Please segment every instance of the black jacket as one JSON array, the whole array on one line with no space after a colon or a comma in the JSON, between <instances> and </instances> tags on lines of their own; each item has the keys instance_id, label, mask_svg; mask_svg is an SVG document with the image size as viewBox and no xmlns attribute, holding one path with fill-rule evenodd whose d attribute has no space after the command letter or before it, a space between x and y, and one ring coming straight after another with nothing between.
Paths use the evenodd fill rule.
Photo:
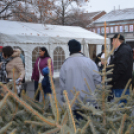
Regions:
<instances>
[{"instance_id":1,"label":"black jacket","mask_svg":"<svg viewBox=\"0 0 134 134\"><path fill-rule=\"evenodd\" d=\"M49 80L49 76L47 75L45 75L42 82L42 86L43 88L44 94L51 94L52 93L51 88L50 81Z\"/></svg>"},{"instance_id":2,"label":"black jacket","mask_svg":"<svg viewBox=\"0 0 134 134\"><path fill-rule=\"evenodd\" d=\"M122 43L117 50L118 51L115 51L113 56L111 56L110 64L114 64L114 68L113 75L108 76L108 77L112 77L113 80L111 80L113 81L108 83L114 86L113 87L112 89L124 89L129 79L132 78L133 61L133 55L132 50L130 46L124 43Z\"/></svg>"}]
</instances>

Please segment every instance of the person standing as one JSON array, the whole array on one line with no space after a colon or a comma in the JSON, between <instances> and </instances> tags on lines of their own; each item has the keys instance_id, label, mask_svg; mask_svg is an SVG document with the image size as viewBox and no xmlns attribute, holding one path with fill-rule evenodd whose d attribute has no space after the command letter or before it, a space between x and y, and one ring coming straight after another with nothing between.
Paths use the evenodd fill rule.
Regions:
<instances>
[{"instance_id":1,"label":"person standing","mask_svg":"<svg viewBox=\"0 0 134 134\"><path fill-rule=\"evenodd\" d=\"M113 75L107 76L112 78L112 81L107 84L111 84L113 86L112 88L112 92L113 92L115 97L121 97L122 92L123 92L126 85L129 79L132 79L133 60L133 55L131 47L125 43L125 39L123 35L119 34L115 34L113 38L113 40L112 44L114 47L115 48L114 53L111 57L109 66L110 65L114 64L114 68ZM129 94L129 89L127 89L126 94ZM120 101L126 103L126 100L125 100Z\"/></svg>"},{"instance_id":2,"label":"person standing","mask_svg":"<svg viewBox=\"0 0 134 134\"><path fill-rule=\"evenodd\" d=\"M79 96L82 100L85 98L85 94L81 91L83 90L87 92L89 92L89 90L84 79L86 79L89 85L89 86L93 93L94 93L96 86L96 84L100 84L101 82L101 76L93 71L94 70L98 71L98 69L95 63L89 58L85 57L83 53L81 53L81 44L77 40L73 39L68 42L68 44L70 53L70 57L66 59L61 68L60 73L60 84L62 94L65 89L68 93L69 100L72 100L74 96L71 92L70 90L73 90L74 86L78 92L79 91L80 91L80 95ZM95 98L92 96L90 96L88 101L92 102L93 100L93 103ZM79 115L77 114L77 110L78 109L74 108L74 112L76 116L76 118L78 117L79 119Z\"/></svg>"},{"instance_id":3,"label":"person standing","mask_svg":"<svg viewBox=\"0 0 134 134\"><path fill-rule=\"evenodd\" d=\"M99 71L101 71L103 67L102 63L101 62L101 58L100 60L101 57L104 53L104 45L102 45L101 51L102 52L98 54L95 59L95 62L99 69Z\"/></svg>"},{"instance_id":4,"label":"person standing","mask_svg":"<svg viewBox=\"0 0 134 134\"><path fill-rule=\"evenodd\" d=\"M49 69L50 68L46 67L44 68L43 68L42 72L44 77L42 83L42 88L43 86L45 97L47 94L51 94L52 93L50 81L49 74Z\"/></svg>"},{"instance_id":5,"label":"person standing","mask_svg":"<svg viewBox=\"0 0 134 134\"><path fill-rule=\"evenodd\" d=\"M2 52L3 46L0 46L0 61L1 63L4 59L2 55Z\"/></svg>"},{"instance_id":6,"label":"person standing","mask_svg":"<svg viewBox=\"0 0 134 134\"><path fill-rule=\"evenodd\" d=\"M42 70L46 67L48 66L48 62L47 62L49 58L51 58L49 55L49 54L46 48L45 47L41 47L39 51L39 56L36 61L34 66L32 75L31 79L35 81L34 82L35 93L38 88L39 83L42 83L42 81L44 77ZM37 101L39 101L39 91L36 98ZM52 68L51 69L53 75L53 65L51 61L51 66Z\"/></svg>"},{"instance_id":7,"label":"person standing","mask_svg":"<svg viewBox=\"0 0 134 134\"><path fill-rule=\"evenodd\" d=\"M23 80L25 76L25 71L24 66L20 57L20 50L12 50L14 49L10 46L5 46L4 48L3 46L2 53L2 57L4 58L0 64L0 81L5 84L13 80L13 69L15 69L14 72L14 78L16 81L16 87L18 91L18 95L20 96L21 87L21 83Z\"/></svg>"}]
</instances>

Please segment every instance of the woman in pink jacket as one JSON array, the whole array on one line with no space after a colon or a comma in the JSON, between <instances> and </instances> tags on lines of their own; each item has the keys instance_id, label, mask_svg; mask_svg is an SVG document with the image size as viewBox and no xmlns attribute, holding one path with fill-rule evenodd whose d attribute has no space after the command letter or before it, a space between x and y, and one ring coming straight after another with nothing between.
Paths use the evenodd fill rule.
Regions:
<instances>
[{"instance_id":1,"label":"woman in pink jacket","mask_svg":"<svg viewBox=\"0 0 134 134\"><path fill-rule=\"evenodd\" d=\"M47 67L48 65L47 61L49 60L47 59L51 58L49 55L49 54L46 48L45 47L41 47L39 51L39 56L36 61L34 67L32 75L32 78L30 79L34 80L34 83L35 93L38 88L38 84L41 83L42 83L43 77L44 77L42 72L43 68ZM51 70L53 74L53 65L51 61ZM38 92L36 99L37 100L39 101L39 94Z\"/></svg>"}]
</instances>

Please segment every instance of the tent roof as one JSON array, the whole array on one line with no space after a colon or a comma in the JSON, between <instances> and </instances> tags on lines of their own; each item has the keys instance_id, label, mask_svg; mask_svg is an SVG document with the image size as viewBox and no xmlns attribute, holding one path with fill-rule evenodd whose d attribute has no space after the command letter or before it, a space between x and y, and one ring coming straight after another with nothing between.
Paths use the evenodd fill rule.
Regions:
<instances>
[{"instance_id":1,"label":"tent roof","mask_svg":"<svg viewBox=\"0 0 134 134\"><path fill-rule=\"evenodd\" d=\"M81 43L84 38L85 40L85 42L91 44L104 44L104 37L101 36L95 33L89 31L83 28L74 26L67 26L51 25L47 25L31 23L27 23L15 21L1 20L0 21L0 36L1 42L6 43L4 42L13 43L67 43L69 39L78 39Z\"/></svg>"}]
</instances>

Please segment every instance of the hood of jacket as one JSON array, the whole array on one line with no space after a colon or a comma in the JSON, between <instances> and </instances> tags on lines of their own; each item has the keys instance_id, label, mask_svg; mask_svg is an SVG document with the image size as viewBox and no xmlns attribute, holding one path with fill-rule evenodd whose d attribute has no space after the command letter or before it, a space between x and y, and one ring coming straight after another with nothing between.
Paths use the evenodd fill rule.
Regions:
<instances>
[{"instance_id":1,"label":"hood of jacket","mask_svg":"<svg viewBox=\"0 0 134 134\"><path fill-rule=\"evenodd\" d=\"M16 57L20 57L21 51L19 49L15 49L11 57L15 58Z\"/></svg>"}]
</instances>

